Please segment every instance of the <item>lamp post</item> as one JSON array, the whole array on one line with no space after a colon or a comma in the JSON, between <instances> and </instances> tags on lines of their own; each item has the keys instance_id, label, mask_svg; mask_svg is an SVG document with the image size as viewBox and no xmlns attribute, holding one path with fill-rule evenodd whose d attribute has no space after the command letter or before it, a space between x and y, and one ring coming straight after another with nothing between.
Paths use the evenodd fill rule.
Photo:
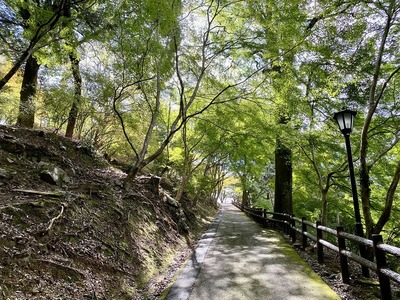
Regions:
<instances>
[{"instance_id":1,"label":"lamp post","mask_svg":"<svg viewBox=\"0 0 400 300\"><path fill-rule=\"evenodd\" d=\"M346 109L345 110L335 113L333 118L337 123L341 131L345 138L347 155L348 157L348 163L351 183L354 211L356 224L355 225L356 236L364 237L363 229L361 221L361 218L359 206L357 189L355 177L351 146L350 141L350 134L353 128L354 118L357 112ZM362 257L365 257L366 251L365 247L360 244L359 250ZM367 277L369 276L369 271L367 267L362 267L363 275Z\"/></svg>"},{"instance_id":2,"label":"lamp post","mask_svg":"<svg viewBox=\"0 0 400 300\"><path fill-rule=\"evenodd\" d=\"M353 128L354 118L357 112L346 109L340 112L335 113L333 118L335 119L341 131L345 138L347 155L348 157L348 163L351 183L353 202L354 210L356 225L356 234L359 236L363 236L363 231L361 222L361 218L358 199L357 188L355 178L353 162L351 146L350 141L350 134Z\"/></svg>"}]
</instances>

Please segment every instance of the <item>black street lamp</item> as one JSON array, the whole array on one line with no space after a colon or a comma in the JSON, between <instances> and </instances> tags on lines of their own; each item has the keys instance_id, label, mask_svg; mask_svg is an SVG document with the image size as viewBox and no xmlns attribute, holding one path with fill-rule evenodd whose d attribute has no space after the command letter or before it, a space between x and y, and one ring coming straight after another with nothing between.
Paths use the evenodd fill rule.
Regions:
<instances>
[{"instance_id":1,"label":"black street lamp","mask_svg":"<svg viewBox=\"0 0 400 300\"><path fill-rule=\"evenodd\" d=\"M357 112L346 109L345 110L335 113L333 117L337 123L341 131L345 138L347 155L348 157L348 163L351 183L353 202L355 218L356 223L355 226L356 236L364 237L363 229L361 221L356 182L355 178L353 161L350 140L350 134L352 131L354 122L354 118ZM365 248L360 244L360 253L362 257L365 257ZM363 275L368 277L368 268L363 268Z\"/></svg>"},{"instance_id":2,"label":"black street lamp","mask_svg":"<svg viewBox=\"0 0 400 300\"><path fill-rule=\"evenodd\" d=\"M361 218L358 199L357 188L355 178L351 147L350 140L350 134L352 131L354 122L354 118L357 112L346 109L340 112L335 113L333 117L339 126L340 129L345 138L346 144L346 149L348 157L348 164L349 168L352 191L354 211L355 215L356 227L356 235L363 236L362 228L361 223ZM362 229L359 232L359 226Z\"/></svg>"}]
</instances>

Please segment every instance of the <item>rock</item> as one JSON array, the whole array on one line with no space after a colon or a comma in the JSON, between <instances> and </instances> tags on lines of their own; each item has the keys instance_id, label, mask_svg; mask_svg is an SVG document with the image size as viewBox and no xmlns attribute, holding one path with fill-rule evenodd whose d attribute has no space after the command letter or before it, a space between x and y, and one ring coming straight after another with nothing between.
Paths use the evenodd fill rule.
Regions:
<instances>
[{"instance_id":1,"label":"rock","mask_svg":"<svg viewBox=\"0 0 400 300\"><path fill-rule=\"evenodd\" d=\"M1 148L7 152L15 154L19 154L23 153L25 149L24 145L18 143L17 140L13 139L5 139L0 141L0 148Z\"/></svg>"},{"instance_id":2,"label":"rock","mask_svg":"<svg viewBox=\"0 0 400 300\"><path fill-rule=\"evenodd\" d=\"M81 142L77 147L77 149L81 151L85 154L89 156L94 157L95 153L95 149L94 146L86 141L81 141Z\"/></svg>"},{"instance_id":3,"label":"rock","mask_svg":"<svg viewBox=\"0 0 400 300\"><path fill-rule=\"evenodd\" d=\"M76 172L74 168L70 167L65 170L65 171L69 177L74 177L76 174Z\"/></svg>"},{"instance_id":4,"label":"rock","mask_svg":"<svg viewBox=\"0 0 400 300\"><path fill-rule=\"evenodd\" d=\"M180 208L180 204L172 197L166 192L162 190L161 189L161 194L162 196L164 201L170 206L175 207L173 208L178 209Z\"/></svg>"},{"instance_id":5,"label":"rock","mask_svg":"<svg viewBox=\"0 0 400 300\"><path fill-rule=\"evenodd\" d=\"M39 162L40 172L40 178L44 181L51 184L56 185L63 185L61 184L66 183L70 182L70 179L64 170L52 164L48 163L41 162L40 164Z\"/></svg>"},{"instance_id":6,"label":"rock","mask_svg":"<svg viewBox=\"0 0 400 300\"><path fill-rule=\"evenodd\" d=\"M310 253L315 251L316 247L317 246L311 245L305 248L305 251Z\"/></svg>"},{"instance_id":7,"label":"rock","mask_svg":"<svg viewBox=\"0 0 400 300\"><path fill-rule=\"evenodd\" d=\"M59 149L64 152L67 151L67 147L65 146L61 143L60 142L60 146Z\"/></svg>"},{"instance_id":8,"label":"rock","mask_svg":"<svg viewBox=\"0 0 400 300\"><path fill-rule=\"evenodd\" d=\"M0 168L0 179L7 179L11 176L10 175L5 169Z\"/></svg>"}]
</instances>

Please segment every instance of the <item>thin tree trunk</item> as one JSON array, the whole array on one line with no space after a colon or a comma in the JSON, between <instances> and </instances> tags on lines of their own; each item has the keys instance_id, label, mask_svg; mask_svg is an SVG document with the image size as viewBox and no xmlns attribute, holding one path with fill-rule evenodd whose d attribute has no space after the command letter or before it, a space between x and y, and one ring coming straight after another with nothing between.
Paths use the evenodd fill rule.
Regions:
<instances>
[{"instance_id":1,"label":"thin tree trunk","mask_svg":"<svg viewBox=\"0 0 400 300\"><path fill-rule=\"evenodd\" d=\"M158 69L157 80L157 88L156 97L155 101L156 101L154 108L152 110L152 117L149 125L147 131L143 145L141 150L136 156L136 161L132 168L127 175L124 181L124 187L127 188L131 185L129 184L148 163L149 158L146 159L145 157L148 150L153 133L155 127L157 123L160 110L161 100L161 77L160 72ZM145 97L148 96L144 93ZM166 147L167 143L163 149L162 150Z\"/></svg>"},{"instance_id":2,"label":"thin tree trunk","mask_svg":"<svg viewBox=\"0 0 400 300\"><path fill-rule=\"evenodd\" d=\"M182 200L184 193L184 192L189 181L189 176L185 175L183 175L177 192L175 199L178 203L179 202Z\"/></svg>"},{"instance_id":3,"label":"thin tree trunk","mask_svg":"<svg viewBox=\"0 0 400 300\"><path fill-rule=\"evenodd\" d=\"M34 124L35 110L35 98L37 89L38 73L40 66L37 61L32 55L27 59L24 72L22 84L20 94L20 101L19 112L17 120L17 126L25 127L29 128L33 128Z\"/></svg>"},{"instance_id":4,"label":"thin tree trunk","mask_svg":"<svg viewBox=\"0 0 400 300\"><path fill-rule=\"evenodd\" d=\"M184 158L182 174L182 178L176 195L175 200L178 202L180 202L183 196L186 186L189 181L190 168L191 164L190 157L190 151L188 147L187 138L187 129L186 124L185 124L182 129L182 137L184 148Z\"/></svg>"},{"instance_id":5,"label":"thin tree trunk","mask_svg":"<svg viewBox=\"0 0 400 300\"><path fill-rule=\"evenodd\" d=\"M374 229L374 234L380 234L385 224L389 221L390 217L396 190L399 182L400 180L400 161L399 161L389 189L388 189L385 201L385 206L383 211Z\"/></svg>"},{"instance_id":6,"label":"thin tree trunk","mask_svg":"<svg viewBox=\"0 0 400 300\"><path fill-rule=\"evenodd\" d=\"M376 93L385 47L391 25L394 5L394 1L391 1L387 16L386 25L381 39L380 46L375 64L375 69L370 89L368 105L368 111L365 117L364 124L362 129L360 147L360 184L362 208L365 222L366 232L367 238L371 236L373 232L373 220L370 205L370 197L371 193L369 172L371 171L367 161L368 151L368 134L372 119L380 100Z\"/></svg>"},{"instance_id":7,"label":"thin tree trunk","mask_svg":"<svg viewBox=\"0 0 400 300\"><path fill-rule=\"evenodd\" d=\"M79 111L78 106L81 100L82 86L82 78L80 73L79 62L80 62L76 55L70 54L69 58L70 58L72 72L74 79L74 100L71 107L69 114L67 127L65 136L71 138L73 137L73 135L78 115Z\"/></svg>"},{"instance_id":8,"label":"thin tree trunk","mask_svg":"<svg viewBox=\"0 0 400 300\"><path fill-rule=\"evenodd\" d=\"M321 223L323 226L327 226L328 215L328 211L327 206L328 206L327 195L328 191L327 190L323 190L321 194L322 198L322 202L321 217Z\"/></svg>"}]
</instances>

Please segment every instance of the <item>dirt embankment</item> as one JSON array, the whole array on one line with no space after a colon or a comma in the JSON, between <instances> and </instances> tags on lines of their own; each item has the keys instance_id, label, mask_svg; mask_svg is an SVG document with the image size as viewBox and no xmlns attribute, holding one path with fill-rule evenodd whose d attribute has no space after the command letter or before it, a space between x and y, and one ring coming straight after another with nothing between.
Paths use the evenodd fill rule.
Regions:
<instances>
[{"instance_id":1,"label":"dirt embankment","mask_svg":"<svg viewBox=\"0 0 400 300\"><path fill-rule=\"evenodd\" d=\"M0 126L0 299L152 299L162 290L171 274L168 270L169 265L178 265L185 255L176 255L190 248L191 241L205 228L216 210L206 205L207 209L192 209L187 199L178 206L165 195L172 186L165 186L166 190L156 188L150 176L139 178L128 191L122 187L125 174L100 157L89 147L51 133Z\"/></svg>"}]
</instances>

